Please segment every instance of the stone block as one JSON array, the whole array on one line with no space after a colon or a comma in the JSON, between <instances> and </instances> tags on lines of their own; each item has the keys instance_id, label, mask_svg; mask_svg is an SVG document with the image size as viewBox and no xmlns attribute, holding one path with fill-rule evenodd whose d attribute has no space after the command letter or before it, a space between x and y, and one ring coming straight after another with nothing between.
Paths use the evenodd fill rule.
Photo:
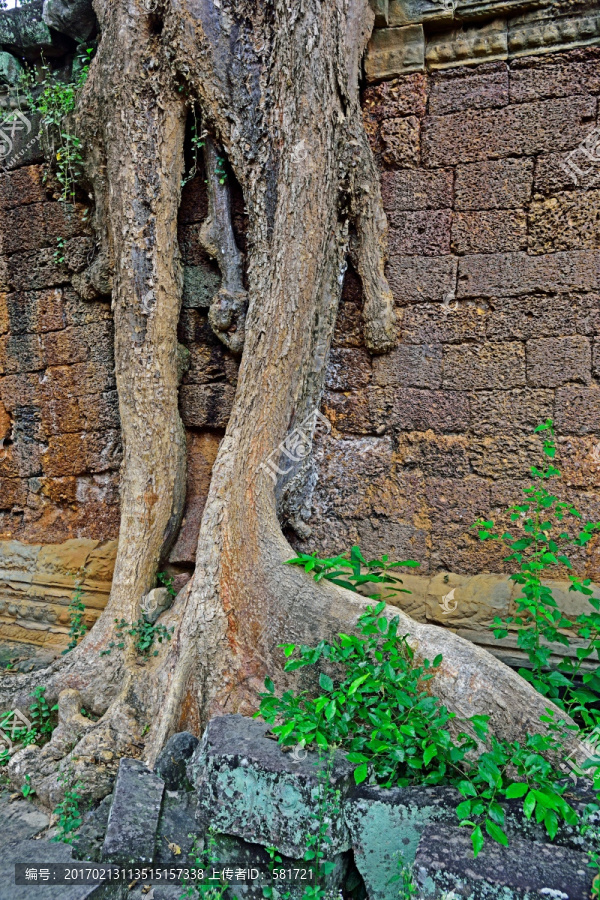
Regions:
<instances>
[{"instance_id":1,"label":"stone block","mask_svg":"<svg viewBox=\"0 0 600 900\"><path fill-rule=\"evenodd\" d=\"M507 252L527 249L528 238L527 227L527 215L524 211L510 210L485 210L475 212L455 213L452 221L451 242L451 250L459 255L468 254Z\"/></svg>"},{"instance_id":2,"label":"stone block","mask_svg":"<svg viewBox=\"0 0 600 900\"><path fill-rule=\"evenodd\" d=\"M373 359L373 384L379 386L390 386L394 385L427 388L435 388L441 386L442 372L442 349L439 345L417 344L407 344L403 343L389 353Z\"/></svg>"},{"instance_id":3,"label":"stone block","mask_svg":"<svg viewBox=\"0 0 600 900\"><path fill-rule=\"evenodd\" d=\"M600 94L600 71L598 65L600 54L598 47L590 48L563 56L556 55L516 59L510 66L510 99L512 103L520 103L543 99L580 94Z\"/></svg>"},{"instance_id":4,"label":"stone block","mask_svg":"<svg viewBox=\"0 0 600 900\"><path fill-rule=\"evenodd\" d=\"M529 384L542 387L557 387L570 381L588 384L591 380L591 351L589 339L579 335L564 337L554 337L528 341L526 346L527 354L527 380Z\"/></svg>"},{"instance_id":5,"label":"stone block","mask_svg":"<svg viewBox=\"0 0 600 900\"><path fill-rule=\"evenodd\" d=\"M19 83L24 68L16 57L6 52L0 52L0 84L7 85L14 85Z\"/></svg>"},{"instance_id":6,"label":"stone block","mask_svg":"<svg viewBox=\"0 0 600 900\"><path fill-rule=\"evenodd\" d=\"M589 867L586 854L551 844L529 841L516 837L511 838L509 848L488 839L478 857L474 860L470 836L466 830L455 826L437 823L424 828L415 858L415 868L419 888L424 898L439 898L442 891L453 891L462 896L492 896L506 895L519 900L545 900L549 897L567 897L573 900L586 900L590 895L593 873Z\"/></svg>"},{"instance_id":7,"label":"stone block","mask_svg":"<svg viewBox=\"0 0 600 900\"><path fill-rule=\"evenodd\" d=\"M414 116L384 119L380 128L380 136L384 161L390 166L404 169L419 166L419 154L420 126L418 119Z\"/></svg>"},{"instance_id":8,"label":"stone block","mask_svg":"<svg viewBox=\"0 0 600 900\"><path fill-rule=\"evenodd\" d=\"M525 386L526 381L525 372L525 349L519 342L508 342L495 345L448 345L444 347L443 368L444 366L443 388L453 390L482 390L498 387L505 389Z\"/></svg>"},{"instance_id":9,"label":"stone block","mask_svg":"<svg viewBox=\"0 0 600 900\"><path fill-rule=\"evenodd\" d=\"M178 221L181 224L190 224L203 222L208 214L208 198L202 159L202 154L200 154L199 164L200 170L198 174L190 181L185 184L182 190L181 202L179 210Z\"/></svg>"},{"instance_id":10,"label":"stone block","mask_svg":"<svg viewBox=\"0 0 600 900\"><path fill-rule=\"evenodd\" d=\"M397 464L411 471L417 470L427 477L464 478L471 473L471 466L469 461L468 442L465 436L443 435L436 435L429 431L425 433L407 434L401 434L398 439Z\"/></svg>"},{"instance_id":11,"label":"stone block","mask_svg":"<svg viewBox=\"0 0 600 900\"><path fill-rule=\"evenodd\" d=\"M596 214L600 200L600 190L592 190L563 193L541 200L534 200L529 210L529 252L534 253L544 253L575 249L596 249L600 247L600 226Z\"/></svg>"},{"instance_id":12,"label":"stone block","mask_svg":"<svg viewBox=\"0 0 600 900\"><path fill-rule=\"evenodd\" d=\"M0 170L5 174L12 170L35 163L42 163L44 158L40 140L41 132L41 118L39 114L31 111L10 110L2 113L0 120Z\"/></svg>"},{"instance_id":13,"label":"stone block","mask_svg":"<svg viewBox=\"0 0 600 900\"><path fill-rule=\"evenodd\" d=\"M572 385L565 385L556 392L555 418L558 431L563 434L597 434L600 430L600 389L595 385L586 386Z\"/></svg>"},{"instance_id":14,"label":"stone block","mask_svg":"<svg viewBox=\"0 0 600 900\"><path fill-rule=\"evenodd\" d=\"M155 840L164 789L164 781L155 775L138 760L124 758L120 760L102 853L102 860L121 865L137 861L150 863L154 860L155 850Z\"/></svg>"},{"instance_id":15,"label":"stone block","mask_svg":"<svg viewBox=\"0 0 600 900\"><path fill-rule=\"evenodd\" d=\"M396 302L400 306L431 301L441 301L455 289L456 281L457 260L451 256L433 257L391 256L387 268L388 281Z\"/></svg>"},{"instance_id":16,"label":"stone block","mask_svg":"<svg viewBox=\"0 0 600 900\"><path fill-rule=\"evenodd\" d=\"M578 9L569 14L561 16L542 8L541 10L528 12L511 20L509 24L508 45L510 58L540 54L584 46L590 44L597 44L600 36L600 16L595 8L582 12Z\"/></svg>"},{"instance_id":17,"label":"stone block","mask_svg":"<svg viewBox=\"0 0 600 900\"><path fill-rule=\"evenodd\" d=\"M368 391L363 389L349 393L339 393L326 391L323 396L323 412L335 428L343 432L364 435L372 433L376 427L371 417Z\"/></svg>"},{"instance_id":18,"label":"stone block","mask_svg":"<svg viewBox=\"0 0 600 900\"><path fill-rule=\"evenodd\" d=\"M31 885L15 885L15 861L39 866L40 862L69 864L72 860L72 849L68 844L34 840L22 840L2 845L0 852L0 882L2 886L2 900L23 900L31 891ZM85 885L57 886L38 882L35 889L36 900L85 900L94 898L101 899L99 884Z\"/></svg>"},{"instance_id":19,"label":"stone block","mask_svg":"<svg viewBox=\"0 0 600 900\"><path fill-rule=\"evenodd\" d=\"M427 106L427 76L423 73L413 73L366 87L362 94L361 104L364 118L368 121L380 122L385 119L413 115L419 117L425 114Z\"/></svg>"},{"instance_id":20,"label":"stone block","mask_svg":"<svg viewBox=\"0 0 600 900\"><path fill-rule=\"evenodd\" d=\"M12 172L0 174L0 209L4 210L23 205L43 202L47 199L43 182L43 171L41 166L25 166Z\"/></svg>"},{"instance_id":21,"label":"stone block","mask_svg":"<svg viewBox=\"0 0 600 900\"><path fill-rule=\"evenodd\" d=\"M421 145L424 164L428 167L455 165L481 160L514 156L528 156L553 150L570 150L585 138L595 117L596 109L596 98L576 96L533 103L519 104L493 110L473 110L442 116L429 116L423 121Z\"/></svg>"},{"instance_id":22,"label":"stone block","mask_svg":"<svg viewBox=\"0 0 600 900\"><path fill-rule=\"evenodd\" d=\"M191 758L199 743L198 738L188 732L180 732L170 737L157 759L154 772L163 780L167 791L190 790L191 786L187 777L186 770L187 762Z\"/></svg>"},{"instance_id":23,"label":"stone block","mask_svg":"<svg viewBox=\"0 0 600 900\"><path fill-rule=\"evenodd\" d=\"M449 307L439 303L434 304L422 303L404 309L401 332L403 340L410 343L464 343L471 340L484 342L486 333L486 311L482 307L472 306L455 307L453 302Z\"/></svg>"},{"instance_id":24,"label":"stone block","mask_svg":"<svg viewBox=\"0 0 600 900\"><path fill-rule=\"evenodd\" d=\"M276 742L265 737L268 725L237 715L225 715L210 721L199 745L188 764L188 775L198 794L198 820L207 819L218 831L266 846L275 845L284 855L299 859L304 855L306 835L315 832L316 823L312 813L319 796L319 759L314 752L302 758L282 753ZM332 788L340 790L343 798L351 786L353 766L346 761L344 754L337 751L331 768L329 782ZM347 850L350 846L348 831L344 822L337 819L331 824L328 857Z\"/></svg>"},{"instance_id":25,"label":"stone block","mask_svg":"<svg viewBox=\"0 0 600 900\"><path fill-rule=\"evenodd\" d=\"M557 194L562 191L579 191L598 187L598 178L600 174L600 165L593 155L591 159L577 153L572 158L569 153L557 153L539 154L535 161L534 192L539 195ZM573 170L573 164L578 168Z\"/></svg>"},{"instance_id":26,"label":"stone block","mask_svg":"<svg viewBox=\"0 0 600 900\"><path fill-rule=\"evenodd\" d=\"M411 866L415 858L421 834L428 823L452 822L456 820L455 806L461 801L458 792L451 788L408 787L386 790L361 786L355 790L351 799L345 807L345 817L350 831L356 865L364 881L369 900L398 900L398 884L390 881L390 873L397 869L399 852L403 865Z\"/></svg>"},{"instance_id":27,"label":"stone block","mask_svg":"<svg viewBox=\"0 0 600 900\"><path fill-rule=\"evenodd\" d=\"M400 172L394 171L383 171L381 179L381 189L384 208L388 217L388 222L393 226L397 225L395 217L398 212L422 210L440 210L444 208L451 208L453 204L453 172L450 168L431 171L419 169L408 169Z\"/></svg>"},{"instance_id":28,"label":"stone block","mask_svg":"<svg viewBox=\"0 0 600 900\"><path fill-rule=\"evenodd\" d=\"M468 109L500 108L508 104L508 71L505 63L483 63L474 71L467 68L453 69L437 73L432 77L428 110L431 115L443 115Z\"/></svg>"},{"instance_id":29,"label":"stone block","mask_svg":"<svg viewBox=\"0 0 600 900\"><path fill-rule=\"evenodd\" d=\"M428 70L442 69L476 63L506 60L508 56L508 36L506 20L498 18L485 25L464 26L428 36L425 55Z\"/></svg>"},{"instance_id":30,"label":"stone block","mask_svg":"<svg viewBox=\"0 0 600 900\"><path fill-rule=\"evenodd\" d=\"M492 341L525 340L542 336L557 336L567 333L575 333L583 329L587 332L586 323L580 324L577 307L570 295L546 296L547 297L531 296L515 298L505 297L494 304L494 308L488 313L486 326L488 339ZM585 303L589 304L587 297Z\"/></svg>"},{"instance_id":31,"label":"stone block","mask_svg":"<svg viewBox=\"0 0 600 900\"><path fill-rule=\"evenodd\" d=\"M530 434L539 423L554 416L554 394L552 390L523 389L508 390L477 391L470 395L471 419L471 428L474 433L480 435L492 435L501 433L520 431Z\"/></svg>"},{"instance_id":32,"label":"stone block","mask_svg":"<svg viewBox=\"0 0 600 900\"><path fill-rule=\"evenodd\" d=\"M52 29L73 39L78 43L86 42L91 38L96 30L97 24L96 18L91 0L44 0L43 9L43 22Z\"/></svg>"},{"instance_id":33,"label":"stone block","mask_svg":"<svg viewBox=\"0 0 600 900\"><path fill-rule=\"evenodd\" d=\"M411 559L417 561L424 561L427 557L427 532L423 529L407 523L396 522L386 518L361 520L356 521L357 541L367 558L378 558L381 553L381 548L385 547L391 559ZM426 563L421 562L421 568L426 570Z\"/></svg>"},{"instance_id":34,"label":"stone block","mask_svg":"<svg viewBox=\"0 0 600 900\"><path fill-rule=\"evenodd\" d=\"M480 476L495 480L506 479L514 480L521 479L530 481L531 472L530 468L532 460L537 460L539 465L542 461L540 451L540 444L538 436L526 436L520 433L503 433L499 435L486 435L478 439L472 439L468 448L468 456L471 471ZM501 565L502 554L498 556L498 565Z\"/></svg>"},{"instance_id":35,"label":"stone block","mask_svg":"<svg viewBox=\"0 0 600 900\"><path fill-rule=\"evenodd\" d=\"M468 297L517 297L530 294L565 293L581 291L596 291L600 286L600 254L594 251L572 251L555 253L539 256L531 256L523 252L467 256L460 259L457 292L457 298Z\"/></svg>"},{"instance_id":36,"label":"stone block","mask_svg":"<svg viewBox=\"0 0 600 900\"><path fill-rule=\"evenodd\" d=\"M389 11L389 25L398 26L425 22L449 25L452 21L452 10L436 0L390 0Z\"/></svg>"},{"instance_id":37,"label":"stone block","mask_svg":"<svg viewBox=\"0 0 600 900\"><path fill-rule=\"evenodd\" d=\"M372 409L371 415L377 425L387 423L404 431L426 431L431 428L434 432L462 432L469 428L470 418L469 400L462 392L423 390L407 388L396 388L391 391L383 389L383 397L378 397L378 408L384 412L375 420L375 413Z\"/></svg>"},{"instance_id":38,"label":"stone block","mask_svg":"<svg viewBox=\"0 0 600 900\"><path fill-rule=\"evenodd\" d=\"M387 28L376 30L373 34L369 43L365 59L365 69L367 81L371 82L386 78L391 78L405 73L423 70L424 66L424 53L425 43L422 25L410 25L405 27Z\"/></svg>"},{"instance_id":39,"label":"stone block","mask_svg":"<svg viewBox=\"0 0 600 900\"><path fill-rule=\"evenodd\" d=\"M1 11L0 16L0 44L26 58L38 58L41 51L47 57L51 56L62 55L68 47L67 42L58 35L54 36L42 18L43 4L42 0L30 0L24 9L20 7Z\"/></svg>"},{"instance_id":40,"label":"stone block","mask_svg":"<svg viewBox=\"0 0 600 900\"><path fill-rule=\"evenodd\" d=\"M70 279L69 272L65 265L58 262L55 258L55 251L51 247L41 249L15 253L6 259L4 272L0 279L5 286L3 290L27 291L43 289L68 284Z\"/></svg>"},{"instance_id":41,"label":"stone block","mask_svg":"<svg viewBox=\"0 0 600 900\"><path fill-rule=\"evenodd\" d=\"M169 557L170 563L195 563L200 524L210 484L211 474L220 441L217 435L207 433L201 434L187 433L187 464L186 497L183 517L177 539Z\"/></svg>"},{"instance_id":42,"label":"stone block","mask_svg":"<svg viewBox=\"0 0 600 900\"><path fill-rule=\"evenodd\" d=\"M427 211L404 212L395 212L388 238L389 252L394 255L417 256L438 256L450 253L450 239L452 215L451 210L425 210Z\"/></svg>"},{"instance_id":43,"label":"stone block","mask_svg":"<svg viewBox=\"0 0 600 900\"><path fill-rule=\"evenodd\" d=\"M335 348L330 351L327 370L326 384L327 390L344 391L350 391L367 386L371 379L371 358L367 351L349 348L339 349Z\"/></svg>"},{"instance_id":44,"label":"stone block","mask_svg":"<svg viewBox=\"0 0 600 900\"><path fill-rule=\"evenodd\" d=\"M520 158L516 159L488 160L484 162L458 166L456 170L455 193L457 210L475 210L520 208L528 204L531 196L534 160Z\"/></svg>"},{"instance_id":45,"label":"stone block","mask_svg":"<svg viewBox=\"0 0 600 900\"><path fill-rule=\"evenodd\" d=\"M388 26L389 12L389 0L370 0L370 4L375 16L375 28L381 28Z\"/></svg>"}]
</instances>

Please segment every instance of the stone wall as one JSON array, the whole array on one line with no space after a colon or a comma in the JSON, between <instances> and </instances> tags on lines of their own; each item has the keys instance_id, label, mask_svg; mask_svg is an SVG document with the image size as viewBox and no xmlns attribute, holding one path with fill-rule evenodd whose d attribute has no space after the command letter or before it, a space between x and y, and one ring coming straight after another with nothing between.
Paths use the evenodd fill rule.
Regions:
<instances>
[{"instance_id":1,"label":"stone wall","mask_svg":"<svg viewBox=\"0 0 600 900\"><path fill-rule=\"evenodd\" d=\"M361 285L350 268L346 277L322 409L334 428L317 446L318 483L313 499L310 540L302 542L289 535L298 548L332 555L358 541L366 554L418 559L423 577L411 579L410 611L482 640L489 617L515 602L506 578L480 574L508 572L501 549L479 544L470 527L474 520L518 500L540 442L530 436L537 422L551 415L557 422L564 490L590 519L600 519L599 333L600 323L598 200L594 140L600 84L599 4L494 0L373 0L378 23L365 62L364 119L381 172L382 193L390 227L388 277L398 308L398 347L391 354L373 359L362 346ZM87 220L87 195L73 205L61 203L36 142L26 133L14 135L15 146L0 175L0 540L0 559L25 559L52 543L63 611L73 591L72 540L83 554L91 541L112 560L119 526L118 471L121 457L109 297L84 301L73 285L96 251ZM218 270L200 247L199 231L208 209L202 168L183 190L179 224L185 288L178 337L191 354L180 392L180 409L188 435L188 493L183 525L169 559L180 584L193 569L197 536L213 463L234 396L238 365L208 327L207 308L219 281ZM68 630L51 602L53 583L31 600L13 586L31 573L25 561L19 578L11 561L11 578L0 583L0 637L27 643L44 620L57 648ZM57 66L70 66L74 49L40 23L23 54L32 59L43 38ZM9 80L16 44L5 35L8 12L0 15L0 82ZM575 559L580 572L599 577L598 547L594 543ZM243 198L234 185L234 229L243 250L245 227ZM451 615L439 610L440 597L454 586L459 607ZM94 591L90 622L106 598L109 562L103 588ZM0 106L10 106L10 86L0 84ZM575 613L571 597L561 595L561 605Z\"/></svg>"}]
</instances>

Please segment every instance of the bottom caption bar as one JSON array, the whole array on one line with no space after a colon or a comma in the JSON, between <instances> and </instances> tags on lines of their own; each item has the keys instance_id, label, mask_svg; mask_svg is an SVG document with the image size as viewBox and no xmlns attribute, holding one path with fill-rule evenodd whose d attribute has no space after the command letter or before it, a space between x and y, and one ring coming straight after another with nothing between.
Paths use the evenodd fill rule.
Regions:
<instances>
[{"instance_id":1,"label":"bottom caption bar","mask_svg":"<svg viewBox=\"0 0 600 900\"><path fill-rule=\"evenodd\" d=\"M202 868L191 866L166 866L128 865L124 867L113 865L91 864L75 865L67 863L15 863L15 885L46 885L93 884L108 882L129 884L139 882L144 884L179 883L238 883L278 881L313 883L315 873L309 868L275 868L273 872L239 866L229 866L221 868Z\"/></svg>"}]
</instances>

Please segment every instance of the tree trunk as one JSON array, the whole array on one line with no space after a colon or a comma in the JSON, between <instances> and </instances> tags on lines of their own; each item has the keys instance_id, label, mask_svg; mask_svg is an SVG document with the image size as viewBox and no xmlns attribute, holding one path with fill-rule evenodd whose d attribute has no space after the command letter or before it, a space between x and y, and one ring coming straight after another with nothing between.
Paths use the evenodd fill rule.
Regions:
<instances>
[{"instance_id":1,"label":"tree trunk","mask_svg":"<svg viewBox=\"0 0 600 900\"><path fill-rule=\"evenodd\" d=\"M79 778L85 772L89 792L100 797L108 781L89 774L104 748L129 753L138 745L151 763L171 733L183 727L198 732L212 714L254 711L265 674L288 686L278 642L312 643L352 628L366 603L355 595L281 564L294 553L280 530L284 520L300 531L314 478L307 450L324 383L326 365L348 253L363 281L366 344L375 354L391 349L394 336L393 300L384 276L386 226L375 165L362 127L358 88L360 61L374 18L365 0L172 0L149 14L140 0L97 0L103 39L85 91L82 124L93 172L97 211L103 220L101 257L113 268L116 364L124 446L120 542L112 594L105 612L82 644L43 676L52 699L65 687L74 687L102 717L92 728L64 711L64 729L42 750L22 750L10 767L16 779L26 764L41 797L51 800L58 794L55 766L71 766ZM184 435L177 411L177 326L181 287L176 231L186 102L199 104L210 139L208 150L211 214L204 239L233 258L219 261L226 285L215 300L211 324L229 346L243 350L235 402L214 467L200 532L194 577L160 621L175 630L172 641L141 667L132 648L99 657L113 637L114 618L137 619L142 595L153 585L156 569L178 527L184 492ZM464 715L489 714L494 732L511 740L541 729L539 717L549 705L525 681L484 651L444 629L421 625L401 614L401 625L420 657L445 657L430 686L448 707ZM224 218L229 202L213 179L214 141L222 147L243 191L249 218L246 299L230 228ZM21 678L2 680L0 704L22 701L33 680ZM60 753L68 730L81 739L73 751Z\"/></svg>"}]
</instances>

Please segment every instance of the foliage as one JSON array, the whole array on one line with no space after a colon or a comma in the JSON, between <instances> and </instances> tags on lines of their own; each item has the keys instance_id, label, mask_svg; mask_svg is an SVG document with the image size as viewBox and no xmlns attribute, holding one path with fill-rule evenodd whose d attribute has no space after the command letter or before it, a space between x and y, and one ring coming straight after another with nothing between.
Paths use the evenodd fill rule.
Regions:
<instances>
[{"instance_id":1,"label":"foliage","mask_svg":"<svg viewBox=\"0 0 600 900\"><path fill-rule=\"evenodd\" d=\"M53 713L58 710L58 705L50 706L45 696L46 687L38 685L31 694L32 702L29 707L29 719L31 724L29 728L24 727L16 728L12 732L11 721L13 714L11 710L0 714L0 730L10 731L13 742L25 747L35 744L43 744L48 741L55 725ZM7 765L10 760L10 754L6 748L0 751L0 766Z\"/></svg>"},{"instance_id":2,"label":"foliage","mask_svg":"<svg viewBox=\"0 0 600 900\"><path fill-rule=\"evenodd\" d=\"M205 847L201 848L196 837L189 855L190 865L206 872L219 867L219 858L217 853L216 830L212 825L207 831ZM227 883L221 881L217 882L206 879L202 883L190 884L186 883L184 890L179 900L195 900L195 898L202 898L202 900L222 900L227 890Z\"/></svg>"},{"instance_id":3,"label":"foliage","mask_svg":"<svg viewBox=\"0 0 600 900\"><path fill-rule=\"evenodd\" d=\"M28 773L24 777L24 782L20 789L22 794L25 799L27 799L31 796L36 793L34 788L31 784L31 777Z\"/></svg>"},{"instance_id":4,"label":"foliage","mask_svg":"<svg viewBox=\"0 0 600 900\"><path fill-rule=\"evenodd\" d=\"M518 627L518 645L527 655L532 669L521 668L518 673L534 686L538 691L571 716L587 731L600 725L600 664L600 600L594 598L590 578L580 578L572 573L573 566L568 554L570 548L584 548L600 528L600 523L587 522L573 534L568 530L568 521L580 522L581 514L572 503L562 501L545 486L560 475L560 470L555 466L556 444L552 420L548 419L534 430L544 434L543 453L549 462L543 467L532 466L533 483L524 489L525 501L509 508L511 524L522 533L496 532L493 521L480 519L476 524L481 541L496 540L504 544L510 552L505 560L518 563L519 571L510 577L521 589L522 596L516 600L516 616L494 619L494 634L497 639L506 637L510 625ZM565 654L556 668L550 667L551 643L569 648L571 643L565 630L573 628L573 623L562 614L553 596L551 587L543 582L548 573L560 567L566 567L571 585L569 590L585 595L591 607L590 612L577 616L574 629L581 646L576 647L575 658ZM595 658L596 665L583 672L583 662Z\"/></svg>"},{"instance_id":5,"label":"foliage","mask_svg":"<svg viewBox=\"0 0 600 900\"><path fill-rule=\"evenodd\" d=\"M85 606L82 600L83 590L82 583L77 582L75 586L75 590L68 608L70 622L69 635L70 640L68 646L62 652L63 655L69 652L75 648L83 636L87 633L88 629L83 620L85 612Z\"/></svg>"},{"instance_id":6,"label":"foliage","mask_svg":"<svg viewBox=\"0 0 600 900\"><path fill-rule=\"evenodd\" d=\"M174 587L174 579L172 576L168 576L166 572L158 572L156 577L159 584L163 585L167 590L169 594L173 597L177 597L177 592Z\"/></svg>"},{"instance_id":7,"label":"foliage","mask_svg":"<svg viewBox=\"0 0 600 900\"><path fill-rule=\"evenodd\" d=\"M143 615L135 623L128 623L123 619L115 619L117 640L110 642L106 650L100 651L100 655L109 655L113 649L123 649L125 645L125 634L134 638L134 645L137 652L143 656L149 656L156 640L159 644L166 640L170 642L174 627L167 629L163 624L151 624ZM154 649L152 655L157 656L159 651Z\"/></svg>"},{"instance_id":8,"label":"foliage","mask_svg":"<svg viewBox=\"0 0 600 900\"><path fill-rule=\"evenodd\" d=\"M200 132L199 127L197 113L195 103L191 107L192 120L190 141L192 158L192 164L188 173L183 179L180 186L183 187L196 176L198 171L200 151L205 145L206 132Z\"/></svg>"},{"instance_id":9,"label":"foliage","mask_svg":"<svg viewBox=\"0 0 600 900\"><path fill-rule=\"evenodd\" d=\"M332 558L319 558L314 554L302 554L286 562L286 564L300 566L307 572L312 574L315 581L319 581L323 578L349 590L357 592L357 588L365 584L384 584L389 592L381 598L388 599L397 593L411 593L405 589L398 587L403 581L396 575L391 574L389 570L401 567L417 568L419 563L412 560L401 561L390 563L387 554L378 560L366 561L359 547L355 545L351 548L349 560L345 553Z\"/></svg>"},{"instance_id":10,"label":"foliage","mask_svg":"<svg viewBox=\"0 0 600 900\"><path fill-rule=\"evenodd\" d=\"M42 76L40 92L37 79L32 70L26 70L22 76L21 85L24 90L29 106L41 114L43 127L53 149L56 177L62 189L60 198L61 202L74 202L76 185L82 173L83 158L81 141L70 129L69 118L76 108L81 89L88 75L94 48L85 48L78 57L79 72L72 82L65 83L53 72L47 62L43 59L41 68Z\"/></svg>"},{"instance_id":11,"label":"foliage","mask_svg":"<svg viewBox=\"0 0 600 900\"><path fill-rule=\"evenodd\" d=\"M74 839L75 833L80 827L82 823L82 818L80 810L81 792L84 783L78 782L65 791L63 799L54 810L54 814L58 819L57 823L58 833L51 840L57 842L72 843Z\"/></svg>"}]
</instances>

